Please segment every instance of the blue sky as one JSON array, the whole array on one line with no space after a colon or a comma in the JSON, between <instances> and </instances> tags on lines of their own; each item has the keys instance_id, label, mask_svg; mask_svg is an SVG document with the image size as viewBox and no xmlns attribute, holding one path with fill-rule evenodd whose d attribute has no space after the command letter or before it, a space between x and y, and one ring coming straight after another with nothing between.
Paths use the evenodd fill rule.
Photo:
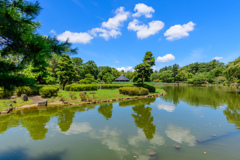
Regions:
<instances>
[{"instance_id":1,"label":"blue sky","mask_svg":"<svg viewBox=\"0 0 240 160\"><path fill-rule=\"evenodd\" d=\"M190 63L199 62L207 62L216 58L225 63L232 61L240 55L240 0L220 0L216 1L202 0L154 0L148 1L126 0L57 0L42 0L39 1L42 8L41 12L38 18L42 25L38 32L45 35L57 36L59 40L65 40L68 38L72 42L74 47L78 47L78 54L73 56L82 58L85 62L89 60L95 61L98 66L109 66L127 70L142 62L143 57L146 51L152 51L156 59L156 69L176 63L182 66Z\"/></svg>"}]
</instances>

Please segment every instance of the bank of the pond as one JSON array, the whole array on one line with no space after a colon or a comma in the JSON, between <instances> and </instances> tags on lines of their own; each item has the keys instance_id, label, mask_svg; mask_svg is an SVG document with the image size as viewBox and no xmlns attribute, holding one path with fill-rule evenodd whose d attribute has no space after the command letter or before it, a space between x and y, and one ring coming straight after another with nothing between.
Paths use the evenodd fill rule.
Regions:
<instances>
[{"instance_id":1,"label":"bank of the pond","mask_svg":"<svg viewBox=\"0 0 240 160\"><path fill-rule=\"evenodd\" d=\"M154 97L159 97L164 95L167 94L163 89L156 89L156 93L149 93L149 95L143 96L132 96L120 94L118 89L101 89L103 90L91 91L85 91L87 96L87 101L81 101L80 95L78 95L82 92L75 92L60 90L57 97L47 98L42 100L48 102L48 106L53 106L57 105L64 106L74 106L85 105L102 103L106 102L125 101L125 100L138 99ZM17 99L10 99L0 100L0 114L7 114L11 112L13 110L19 110L17 109L36 107L39 105L35 103L30 99L27 101L22 101L20 97L15 98ZM70 93L75 95L71 97ZM12 102L15 101L14 103Z\"/></svg>"}]
</instances>

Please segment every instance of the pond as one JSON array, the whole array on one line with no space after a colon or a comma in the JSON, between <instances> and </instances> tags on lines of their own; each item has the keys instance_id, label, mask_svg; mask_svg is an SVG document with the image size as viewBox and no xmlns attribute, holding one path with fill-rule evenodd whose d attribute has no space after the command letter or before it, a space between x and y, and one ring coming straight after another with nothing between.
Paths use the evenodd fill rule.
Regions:
<instances>
[{"instance_id":1,"label":"pond","mask_svg":"<svg viewBox=\"0 0 240 160\"><path fill-rule=\"evenodd\" d=\"M168 94L163 97L154 98L87 106L72 107L36 108L20 110L10 115L0 116L0 159L33 160L73 160L77 159L86 160L147 160L154 159L158 160L162 159L167 160L175 159L182 160L193 160L208 159L214 160L239 159L240 155L239 149L240 141L240 96L239 92L226 89L222 87L193 87L189 86L177 87L169 86L171 87L163 87Z\"/></svg>"}]
</instances>

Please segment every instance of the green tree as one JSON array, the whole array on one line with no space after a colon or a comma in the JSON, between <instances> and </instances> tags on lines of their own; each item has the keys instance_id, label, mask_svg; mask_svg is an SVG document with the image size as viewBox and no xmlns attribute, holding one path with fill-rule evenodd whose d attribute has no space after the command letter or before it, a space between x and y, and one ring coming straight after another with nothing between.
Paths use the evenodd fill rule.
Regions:
<instances>
[{"instance_id":1,"label":"green tree","mask_svg":"<svg viewBox=\"0 0 240 160\"><path fill-rule=\"evenodd\" d=\"M159 75L164 82L172 82L174 80L173 76L173 72L170 70L166 70L168 71L163 71L159 73Z\"/></svg>"},{"instance_id":2,"label":"green tree","mask_svg":"<svg viewBox=\"0 0 240 160\"><path fill-rule=\"evenodd\" d=\"M104 81L106 83L111 83L114 79L113 74L112 76L112 71L111 67L104 67L102 71L98 74L98 77L101 81L100 90L102 87L102 82Z\"/></svg>"},{"instance_id":3,"label":"green tree","mask_svg":"<svg viewBox=\"0 0 240 160\"><path fill-rule=\"evenodd\" d=\"M144 81L150 81L150 77L153 72L152 68L151 67L155 65L155 58L153 56L152 52L146 52L143 60L143 63L139 64L140 65L135 66L135 74L133 78L133 81L137 82L141 82L143 87L144 84Z\"/></svg>"},{"instance_id":4,"label":"green tree","mask_svg":"<svg viewBox=\"0 0 240 160\"><path fill-rule=\"evenodd\" d=\"M174 80L174 81L178 80L176 78L176 76L178 73L178 69L180 68L178 64L174 64L172 68L172 69Z\"/></svg>"},{"instance_id":5,"label":"green tree","mask_svg":"<svg viewBox=\"0 0 240 160\"><path fill-rule=\"evenodd\" d=\"M98 75L99 71L98 73L98 68L95 62L91 60L89 61L88 61L85 63L83 63L82 71L84 74L85 75L89 73L89 74L93 75L96 80Z\"/></svg>"},{"instance_id":6,"label":"green tree","mask_svg":"<svg viewBox=\"0 0 240 160\"><path fill-rule=\"evenodd\" d=\"M96 80L95 80L93 75L89 74L86 74L84 79L82 79L77 83L82 84L91 84L92 82L96 82Z\"/></svg>"},{"instance_id":7,"label":"green tree","mask_svg":"<svg viewBox=\"0 0 240 160\"><path fill-rule=\"evenodd\" d=\"M64 54L60 57L60 58L58 62L58 68L56 69L57 73L56 74L58 75L59 83L63 86L62 88L64 91L65 86L67 83L71 83L72 81L77 75L76 71L74 69L73 64L69 56L70 55Z\"/></svg>"},{"instance_id":8,"label":"green tree","mask_svg":"<svg viewBox=\"0 0 240 160\"><path fill-rule=\"evenodd\" d=\"M1 65L0 74L0 86L2 86L6 89L12 89L16 86L26 85L30 83L29 79L25 77L18 74L25 66L31 63L35 68L41 67L45 68L48 64L47 59L51 57L53 52L59 55L63 53L69 52L76 53L76 49L70 49L71 45L67 42L61 43L55 38L48 37L40 35L37 31L40 25L39 21L34 21L39 13L41 8L38 2L34 3L29 2L25 0L0 0L0 67ZM10 59L13 57L17 59L17 63L16 63Z\"/></svg>"},{"instance_id":9,"label":"green tree","mask_svg":"<svg viewBox=\"0 0 240 160\"><path fill-rule=\"evenodd\" d=\"M240 57L237 58L237 59L232 62L231 62L227 65L226 66L225 71L224 69L224 74L228 80L228 81L232 82L230 81L234 82L239 79L240 79Z\"/></svg>"}]
</instances>

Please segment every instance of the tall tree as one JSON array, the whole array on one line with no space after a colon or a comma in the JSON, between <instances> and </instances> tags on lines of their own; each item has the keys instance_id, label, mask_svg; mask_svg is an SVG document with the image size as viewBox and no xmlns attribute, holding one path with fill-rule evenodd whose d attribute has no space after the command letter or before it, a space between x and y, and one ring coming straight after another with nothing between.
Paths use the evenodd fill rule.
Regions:
<instances>
[{"instance_id":1,"label":"tall tree","mask_svg":"<svg viewBox=\"0 0 240 160\"><path fill-rule=\"evenodd\" d=\"M237 58L237 59L232 62L230 62L227 66L226 64L226 69L224 71L224 75L227 77L228 81L233 81L233 82L240 79L240 57Z\"/></svg>"},{"instance_id":2,"label":"tall tree","mask_svg":"<svg viewBox=\"0 0 240 160\"><path fill-rule=\"evenodd\" d=\"M60 58L58 62L58 66L57 70L56 68L57 72L56 74L58 75L59 82L62 86L63 91L65 87L65 86L67 83L71 83L72 80L77 76L77 72L74 69L73 64L69 56L70 55L64 54L60 57Z\"/></svg>"},{"instance_id":3,"label":"tall tree","mask_svg":"<svg viewBox=\"0 0 240 160\"><path fill-rule=\"evenodd\" d=\"M102 82L104 81L106 83L111 83L114 79L113 74L112 76L112 71L111 67L107 67L109 66L105 67L104 67L100 73L99 72L98 77L101 81L100 90L102 87Z\"/></svg>"},{"instance_id":4,"label":"tall tree","mask_svg":"<svg viewBox=\"0 0 240 160\"><path fill-rule=\"evenodd\" d=\"M37 28L39 28L40 24L38 21L34 21L39 13L41 8L38 2L32 3L25 0L0 0L0 67L1 65L0 74L0 86L2 86L6 89L11 89L16 86L25 85L29 83L29 80L22 76L17 74L20 71L27 65L32 62L33 67L47 66L47 59L52 56L52 52L60 55L63 53L69 52L76 53L76 49L70 49L71 45L67 42L61 43L55 38L43 36L37 33ZM7 58L14 57L18 60L18 63L14 63Z\"/></svg>"},{"instance_id":5,"label":"tall tree","mask_svg":"<svg viewBox=\"0 0 240 160\"><path fill-rule=\"evenodd\" d=\"M143 87L144 84L144 80L146 81L150 81L150 77L153 72L153 69L151 67L155 65L155 58L153 56L152 52L146 52L143 60L143 63L139 64L140 65L135 66L135 74L133 80L133 81L137 82L141 82Z\"/></svg>"}]
</instances>

